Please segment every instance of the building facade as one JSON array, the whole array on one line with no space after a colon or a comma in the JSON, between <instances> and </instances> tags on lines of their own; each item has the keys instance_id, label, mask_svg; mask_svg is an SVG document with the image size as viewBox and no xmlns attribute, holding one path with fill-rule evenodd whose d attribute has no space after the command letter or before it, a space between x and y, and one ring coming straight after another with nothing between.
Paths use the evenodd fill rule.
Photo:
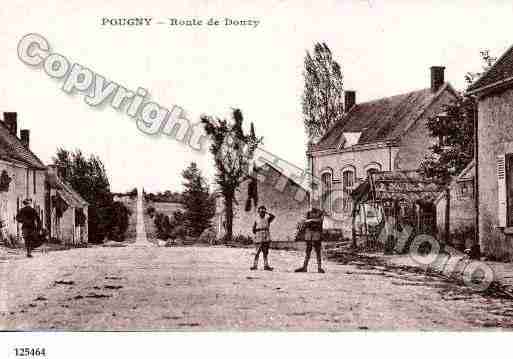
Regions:
<instances>
[{"instance_id":1,"label":"building facade","mask_svg":"<svg viewBox=\"0 0 513 359\"><path fill-rule=\"evenodd\" d=\"M61 178L58 169L54 164L48 167L46 174L47 192L46 204L48 208L45 219L50 237L55 241L70 246L79 246L88 244L88 203Z\"/></svg>"},{"instance_id":2,"label":"building facade","mask_svg":"<svg viewBox=\"0 0 513 359\"><path fill-rule=\"evenodd\" d=\"M430 87L420 90L363 103L357 103L355 91L344 91L344 114L320 140L310 145L307 154L310 170L316 179L312 189L311 199L329 214L325 224L341 228L346 236L350 236L352 203L351 192L373 172L401 170L406 171L417 170L421 162L429 152L429 148L435 143L426 126L427 119L443 111L444 106L458 99L458 94L449 83L444 82L444 67L431 67Z\"/></svg>"},{"instance_id":3,"label":"building facade","mask_svg":"<svg viewBox=\"0 0 513 359\"><path fill-rule=\"evenodd\" d=\"M478 104L476 127L477 135L476 168L477 177L478 233L480 248L482 253L490 258L502 260L507 259L513 259L513 117L513 46L482 76L468 88L467 95L476 96Z\"/></svg>"},{"instance_id":4,"label":"building facade","mask_svg":"<svg viewBox=\"0 0 513 359\"><path fill-rule=\"evenodd\" d=\"M45 228L44 218L46 209L45 204L46 189L45 182L45 166L41 161L30 149L30 131L25 129L20 131L20 137L18 137L18 121L16 112L3 112L4 120L0 122L0 221L3 235L12 238L22 241L21 226L15 219L17 212L21 208L24 199L31 198L33 207L38 212L42 222L43 228Z\"/></svg>"}]
</instances>

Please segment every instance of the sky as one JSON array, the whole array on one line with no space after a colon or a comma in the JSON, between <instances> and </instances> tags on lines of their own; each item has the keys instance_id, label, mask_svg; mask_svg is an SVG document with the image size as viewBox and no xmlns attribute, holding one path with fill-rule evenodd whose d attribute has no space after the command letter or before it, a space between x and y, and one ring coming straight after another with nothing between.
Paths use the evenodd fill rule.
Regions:
<instances>
[{"instance_id":1,"label":"sky","mask_svg":"<svg viewBox=\"0 0 513 359\"><path fill-rule=\"evenodd\" d=\"M263 148L301 167L305 164L305 136L302 122L301 99L304 83L302 74L304 54L317 42L326 42L342 67L345 89L355 90L357 103L429 87L429 67L435 65L446 66L446 78L456 89L464 89L464 73L480 70L479 51L489 49L492 55L499 56L513 44L513 1L386 1L382 0L310 1L125 1L120 0L56 1L49 0L44 2L10 1L0 7L0 46L0 111L18 111L18 127L31 129L31 149L47 164L51 163L57 147L97 154L105 164L113 191L124 191L141 185L149 191L181 190L181 172L192 160L197 163L209 180L213 178L213 159L208 153L196 151L166 136L149 136L139 131L133 119L109 107L93 108L86 104L82 93L70 95L61 90L62 82L51 78L41 69L28 67L17 58L17 43L27 33L39 33L47 39L52 50L132 90L142 87L148 90L151 100L169 108L177 105L186 110L193 123L203 114L227 117L232 108L240 108L247 123L254 122L257 134L264 137ZM155 21L167 22L169 18L207 20L211 17L261 21L257 27L180 27L158 24L147 27L101 26L103 17L153 17Z\"/></svg>"}]
</instances>

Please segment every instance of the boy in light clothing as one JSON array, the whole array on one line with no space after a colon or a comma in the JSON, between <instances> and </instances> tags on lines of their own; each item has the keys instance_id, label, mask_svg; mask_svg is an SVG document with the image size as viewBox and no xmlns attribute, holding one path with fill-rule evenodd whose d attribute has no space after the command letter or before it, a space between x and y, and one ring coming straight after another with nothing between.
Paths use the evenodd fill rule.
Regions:
<instances>
[{"instance_id":1,"label":"boy in light clothing","mask_svg":"<svg viewBox=\"0 0 513 359\"><path fill-rule=\"evenodd\" d=\"M270 244L270 224L276 217L272 214L267 212L265 206L260 206L257 211L258 213L257 217L253 225L253 233L255 236L255 242L257 246L257 251L254 260L254 265L250 269L255 271L258 267L259 254L262 252L264 261L264 270L272 271L274 269L268 265L268 256Z\"/></svg>"}]
</instances>

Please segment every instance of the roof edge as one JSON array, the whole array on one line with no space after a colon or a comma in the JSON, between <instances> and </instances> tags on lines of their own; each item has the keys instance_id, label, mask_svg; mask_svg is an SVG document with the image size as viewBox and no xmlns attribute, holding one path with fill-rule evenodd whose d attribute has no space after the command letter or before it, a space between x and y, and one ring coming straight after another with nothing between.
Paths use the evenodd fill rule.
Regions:
<instances>
[{"instance_id":1,"label":"roof edge","mask_svg":"<svg viewBox=\"0 0 513 359\"><path fill-rule=\"evenodd\" d=\"M510 52L513 52L513 45L511 45L494 63L488 70L484 72L482 76L480 77L473 83L468 87L468 91L473 92L478 90L481 88L484 88L488 86L480 87L478 83L482 82L482 79L486 77L490 71L496 67Z\"/></svg>"}]
</instances>

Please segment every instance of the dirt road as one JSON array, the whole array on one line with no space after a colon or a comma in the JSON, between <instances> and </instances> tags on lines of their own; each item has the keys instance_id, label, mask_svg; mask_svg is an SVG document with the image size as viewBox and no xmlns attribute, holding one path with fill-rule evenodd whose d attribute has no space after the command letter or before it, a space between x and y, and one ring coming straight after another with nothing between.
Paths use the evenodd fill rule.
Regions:
<instances>
[{"instance_id":1,"label":"dirt road","mask_svg":"<svg viewBox=\"0 0 513 359\"><path fill-rule=\"evenodd\" d=\"M249 271L254 249L216 247L160 247L150 230L151 220L145 216L141 198L132 206L135 212L130 227L134 237L121 247L94 247L44 253L36 252L34 258L26 258L21 254L0 256L0 329L13 330L47 329L52 330L366 330L451 330L513 327L513 305L511 300L483 296L454 283L421 273L378 265L361 257L350 258L339 263L325 262L326 275L315 273L315 263L311 263L311 273L293 273L302 262L302 253L271 250L270 258L275 272Z\"/></svg>"},{"instance_id":2,"label":"dirt road","mask_svg":"<svg viewBox=\"0 0 513 359\"><path fill-rule=\"evenodd\" d=\"M284 330L433 329L467 329L498 326L512 327L510 301L463 293L457 286L413 273L384 272L350 264L326 263L327 274L291 272L302 261L298 253L275 251L270 254L275 272L248 271L253 250L221 247L163 247L130 245L126 247L112 248L99 247L37 254L33 259L20 258L1 263L3 273L8 274L3 279L3 306L0 316L0 329L145 330L173 329L178 330L238 330L258 330L265 329Z\"/></svg>"}]
</instances>

